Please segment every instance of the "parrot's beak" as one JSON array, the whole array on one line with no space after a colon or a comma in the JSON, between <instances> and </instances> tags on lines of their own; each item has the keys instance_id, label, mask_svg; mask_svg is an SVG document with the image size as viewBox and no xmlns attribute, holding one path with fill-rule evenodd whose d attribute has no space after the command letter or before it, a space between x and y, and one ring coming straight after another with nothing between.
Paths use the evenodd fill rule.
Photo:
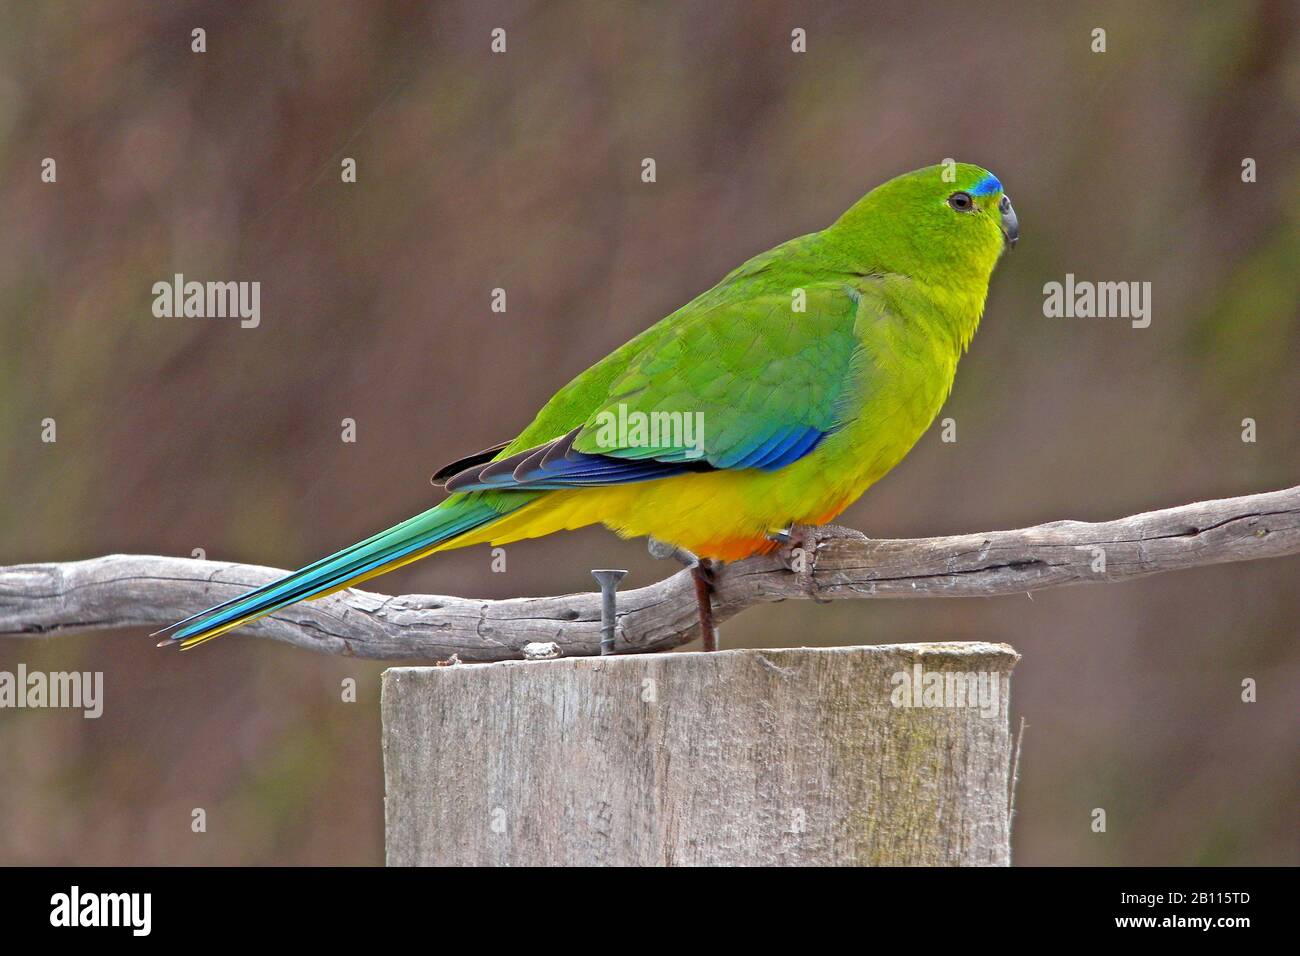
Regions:
<instances>
[{"instance_id":1,"label":"parrot's beak","mask_svg":"<svg viewBox=\"0 0 1300 956\"><path fill-rule=\"evenodd\" d=\"M1004 235L1005 244L1010 248L1014 248L1019 238L1018 218L1008 198L1004 196L1001 206L1001 228Z\"/></svg>"}]
</instances>

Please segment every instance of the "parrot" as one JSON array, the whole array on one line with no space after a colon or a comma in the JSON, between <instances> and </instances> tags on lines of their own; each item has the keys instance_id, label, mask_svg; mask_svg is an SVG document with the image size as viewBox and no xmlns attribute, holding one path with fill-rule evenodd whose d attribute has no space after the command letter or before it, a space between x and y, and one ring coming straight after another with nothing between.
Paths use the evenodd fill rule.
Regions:
<instances>
[{"instance_id":1,"label":"parrot","mask_svg":"<svg viewBox=\"0 0 1300 956\"><path fill-rule=\"evenodd\" d=\"M892 178L871 190L825 229L783 242L741 264L713 286L564 384L514 439L454 461L432 476L448 496L428 510L256 589L164 628L160 645L188 649L300 601L323 597L438 552L484 543L494 546L600 523L622 537L647 537L692 567L706 651L717 648L710 603L718 565L779 549L794 529L826 525L899 463L933 422L952 389L957 366L980 324L994 267L1019 238L1018 218L999 178L983 167L949 160Z\"/></svg>"}]
</instances>

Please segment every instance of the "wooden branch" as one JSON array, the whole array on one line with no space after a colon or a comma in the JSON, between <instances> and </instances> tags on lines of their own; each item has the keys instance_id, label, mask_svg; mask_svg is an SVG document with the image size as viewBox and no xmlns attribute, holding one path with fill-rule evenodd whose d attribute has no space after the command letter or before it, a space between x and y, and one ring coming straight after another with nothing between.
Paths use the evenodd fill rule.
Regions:
<instances>
[{"instance_id":1,"label":"wooden branch","mask_svg":"<svg viewBox=\"0 0 1300 956\"><path fill-rule=\"evenodd\" d=\"M1018 530L917 539L869 540L842 529L819 529L809 548L812 574L791 572L777 556L754 558L721 567L714 607L719 621L753 605L793 598L990 597L1077 583L1124 580L1172 570L1300 553L1300 488L1186 505L1101 523L1059 521ZM565 657L599 653L599 593L493 600L414 595L390 597L352 589L318 601L296 604L245 628L250 633L318 651L374 659L491 661L519 658L528 642L556 642ZM0 567L0 636L44 636L67 631L165 625L283 575L282 571L254 566L168 557L115 555L82 561ZM677 647L699 636L690 575L683 571L656 584L618 594L618 652L659 651Z\"/></svg>"}]
</instances>

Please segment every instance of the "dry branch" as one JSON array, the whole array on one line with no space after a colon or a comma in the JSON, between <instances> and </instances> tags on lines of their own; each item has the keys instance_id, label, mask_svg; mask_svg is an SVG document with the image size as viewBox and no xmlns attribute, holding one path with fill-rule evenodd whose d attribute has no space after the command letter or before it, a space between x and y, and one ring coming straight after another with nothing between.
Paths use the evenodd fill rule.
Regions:
<instances>
[{"instance_id":1,"label":"dry branch","mask_svg":"<svg viewBox=\"0 0 1300 956\"><path fill-rule=\"evenodd\" d=\"M872 540L826 528L817 540L812 575L792 573L777 556L748 559L721 568L715 604L719 621L753 605L793 598L990 597L1070 584L1122 580L1191 567L1300 553L1300 488L1186 505L1101 523L1059 521L1017 530L918 539ZM442 660L456 654L465 662L520 658L523 645L540 640L558 642L565 656L593 655L599 652L599 593L499 600L414 595L390 597L352 589L318 601L296 604L245 628L250 633L318 651L382 660ZM67 631L164 625L276 578L285 572L256 566L156 556L115 555L82 561L0 567L0 636L44 636ZM680 646L697 637L696 613L690 576L684 571L655 584L618 594L618 652L658 651Z\"/></svg>"}]
</instances>

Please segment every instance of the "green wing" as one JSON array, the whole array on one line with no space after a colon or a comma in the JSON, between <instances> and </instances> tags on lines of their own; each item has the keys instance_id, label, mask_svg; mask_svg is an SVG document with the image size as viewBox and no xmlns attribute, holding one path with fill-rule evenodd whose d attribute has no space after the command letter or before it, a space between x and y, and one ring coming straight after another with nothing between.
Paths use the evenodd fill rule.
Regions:
<instances>
[{"instance_id":1,"label":"green wing","mask_svg":"<svg viewBox=\"0 0 1300 956\"><path fill-rule=\"evenodd\" d=\"M587 419L572 446L579 452L637 460L681 461L700 458L714 468L779 467L802 456L840 424L858 341L853 331L858 302L845 285L804 289L806 309L795 312L792 291L771 292L705 309L675 326L673 334L639 356L624 373L612 382L607 398ZM690 445L677 435L693 425Z\"/></svg>"},{"instance_id":2,"label":"green wing","mask_svg":"<svg viewBox=\"0 0 1300 956\"><path fill-rule=\"evenodd\" d=\"M448 491L501 489L536 490L642 481L688 471L740 468L777 469L799 459L839 427L858 390L860 355L855 327L862 298L856 288L842 282L806 285L799 303L793 288L775 288L773 277L765 275L761 291L749 280L741 290L726 282L684 307L572 381L547 404L535 421L488 464L473 464L447 481Z\"/></svg>"}]
</instances>

